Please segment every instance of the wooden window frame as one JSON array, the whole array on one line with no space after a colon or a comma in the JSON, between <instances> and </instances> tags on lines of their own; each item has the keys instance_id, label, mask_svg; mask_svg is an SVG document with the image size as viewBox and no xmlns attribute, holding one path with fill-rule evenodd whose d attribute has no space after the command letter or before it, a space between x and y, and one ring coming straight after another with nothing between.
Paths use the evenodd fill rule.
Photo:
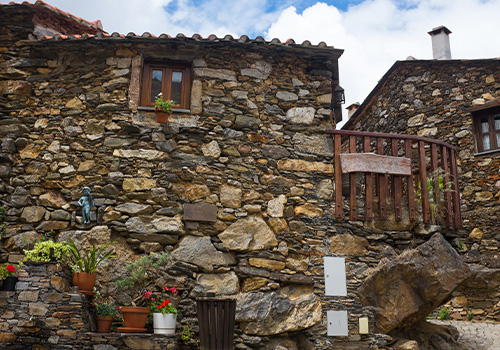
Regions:
<instances>
[{"instance_id":1,"label":"wooden window frame","mask_svg":"<svg viewBox=\"0 0 500 350\"><path fill-rule=\"evenodd\" d=\"M485 152L500 151L500 144L497 143L495 124L494 121L496 117L500 116L500 107L490 109L478 111L473 114L474 128L474 134L476 139L477 149L479 153ZM490 149L484 150L483 137L484 135L489 135L490 139ZM484 134L481 130L481 122L487 119L489 126L489 131Z\"/></svg>"},{"instance_id":2,"label":"wooden window frame","mask_svg":"<svg viewBox=\"0 0 500 350\"><path fill-rule=\"evenodd\" d=\"M182 72L181 91L181 100L179 104L174 105L174 109L183 109L187 110L190 109L191 76L191 69L190 65L181 63L175 63L156 61L145 61L143 66L141 91L140 98L140 106L145 107L154 107L154 102L150 101L152 80L152 74L153 70L162 70L163 77L165 77L162 82L162 95L165 100L170 99L172 72Z\"/></svg>"}]
</instances>

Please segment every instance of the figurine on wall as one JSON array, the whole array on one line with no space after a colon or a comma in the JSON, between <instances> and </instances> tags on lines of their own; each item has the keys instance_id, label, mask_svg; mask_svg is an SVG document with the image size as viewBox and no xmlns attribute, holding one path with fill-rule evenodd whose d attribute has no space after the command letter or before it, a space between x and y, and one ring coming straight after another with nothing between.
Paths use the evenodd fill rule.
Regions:
<instances>
[{"instance_id":1,"label":"figurine on wall","mask_svg":"<svg viewBox=\"0 0 500 350\"><path fill-rule=\"evenodd\" d=\"M83 194L83 196L78 200L78 204L81 206L82 210L83 221L86 225L90 223L90 212L91 210L94 206L94 199L90 192L90 188L85 186L82 190Z\"/></svg>"}]
</instances>

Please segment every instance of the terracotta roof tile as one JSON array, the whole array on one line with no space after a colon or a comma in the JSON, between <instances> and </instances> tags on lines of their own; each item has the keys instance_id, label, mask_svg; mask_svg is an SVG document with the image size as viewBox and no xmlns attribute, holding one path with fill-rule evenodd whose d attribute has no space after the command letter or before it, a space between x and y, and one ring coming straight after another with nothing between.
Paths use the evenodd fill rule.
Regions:
<instances>
[{"instance_id":1,"label":"terracotta roof tile","mask_svg":"<svg viewBox=\"0 0 500 350\"><path fill-rule=\"evenodd\" d=\"M54 13L72 20L81 25L91 28L94 32L87 32L75 33L68 35L57 34L50 36L35 33L29 36L28 40L35 41L88 40L122 40L126 39L169 40L179 40L203 42L215 42L222 41L238 43L263 44L276 46L318 48L322 48L335 49L322 41L317 45L312 45L310 41L306 40L301 44L297 44L293 39L289 39L283 42L274 37L271 41L266 41L262 36L258 36L254 39L250 39L246 34L236 38L230 35L226 35L222 38L217 37L216 35L212 34L205 38L198 34L194 34L190 37L180 33L173 37L167 34L163 33L158 36L147 32L140 35L130 32L127 35L116 32L109 34L97 26L95 22L91 22L78 17L61 10L42 1L38 0L33 4L26 1L22 4L34 8L39 7L48 9ZM9 5L2 5L0 6L18 5L20 4L11 2Z\"/></svg>"}]
</instances>

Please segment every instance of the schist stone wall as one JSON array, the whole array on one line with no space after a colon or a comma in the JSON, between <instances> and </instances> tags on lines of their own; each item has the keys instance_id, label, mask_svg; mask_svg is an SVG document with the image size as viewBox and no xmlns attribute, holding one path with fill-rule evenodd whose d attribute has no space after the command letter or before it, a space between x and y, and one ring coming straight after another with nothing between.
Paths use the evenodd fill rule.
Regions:
<instances>
[{"instance_id":1,"label":"schist stone wall","mask_svg":"<svg viewBox=\"0 0 500 350\"><path fill-rule=\"evenodd\" d=\"M169 39L107 37L22 41L30 30L14 24L12 32L2 32L0 64L1 115L0 202L7 210L8 227L1 241L2 262L22 259L22 251L47 234L58 240L74 239L83 247L115 240L116 258L108 260L98 271L98 288L105 294L127 300L113 282L125 274L125 264L147 253L169 251L173 259L165 271L158 272L157 287L176 286L183 298L179 308L178 324L196 320L195 298L209 291L237 298L236 339L237 349L264 348L330 349L333 345L362 349L377 341L375 334L361 335L358 331L358 318L372 315L361 307L356 291L368 271L384 257L392 256L429 239L429 233L371 230L360 223L334 220L333 145L325 130L335 127L330 108L332 79L336 79L338 51L311 47L279 47L264 42L200 41L185 38ZM152 58L178 60L192 63L191 113L174 113L167 124L157 124L153 112L137 107L142 60ZM323 266L324 256L346 257L347 297L325 297ZM347 310L349 317L349 336L326 337L326 311ZM90 225L83 224L77 203L83 186L90 187L96 202Z\"/></svg>"},{"instance_id":2,"label":"schist stone wall","mask_svg":"<svg viewBox=\"0 0 500 350\"><path fill-rule=\"evenodd\" d=\"M496 59L489 60L411 61L397 62L378 89L370 96L371 100L360 117L356 118L350 128L354 130L418 135L442 140L457 147L459 178L462 214L464 221L464 229L450 233L457 236L455 241L465 260L473 265L474 276L465 284L464 289L475 288L466 297L457 295L451 302L457 312L454 316L463 316L468 312L472 312L475 318L491 318L498 320L500 316L498 301L499 272L500 264L498 253L500 237L500 152L484 154L477 154L474 136L472 114L466 109L482 105L500 97L500 61Z\"/></svg>"}]
</instances>

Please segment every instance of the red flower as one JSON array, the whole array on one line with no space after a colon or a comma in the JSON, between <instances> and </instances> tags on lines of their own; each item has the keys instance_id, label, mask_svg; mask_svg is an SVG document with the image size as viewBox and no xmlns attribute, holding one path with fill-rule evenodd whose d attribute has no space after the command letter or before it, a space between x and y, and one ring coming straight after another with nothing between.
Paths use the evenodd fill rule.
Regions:
<instances>
[{"instance_id":1,"label":"red flower","mask_svg":"<svg viewBox=\"0 0 500 350\"><path fill-rule=\"evenodd\" d=\"M8 270L6 271L13 272L15 271L15 267L14 266L9 264L6 269Z\"/></svg>"},{"instance_id":2,"label":"red flower","mask_svg":"<svg viewBox=\"0 0 500 350\"><path fill-rule=\"evenodd\" d=\"M158 305L157 308L160 309L161 309L162 305Z\"/></svg>"}]
</instances>

